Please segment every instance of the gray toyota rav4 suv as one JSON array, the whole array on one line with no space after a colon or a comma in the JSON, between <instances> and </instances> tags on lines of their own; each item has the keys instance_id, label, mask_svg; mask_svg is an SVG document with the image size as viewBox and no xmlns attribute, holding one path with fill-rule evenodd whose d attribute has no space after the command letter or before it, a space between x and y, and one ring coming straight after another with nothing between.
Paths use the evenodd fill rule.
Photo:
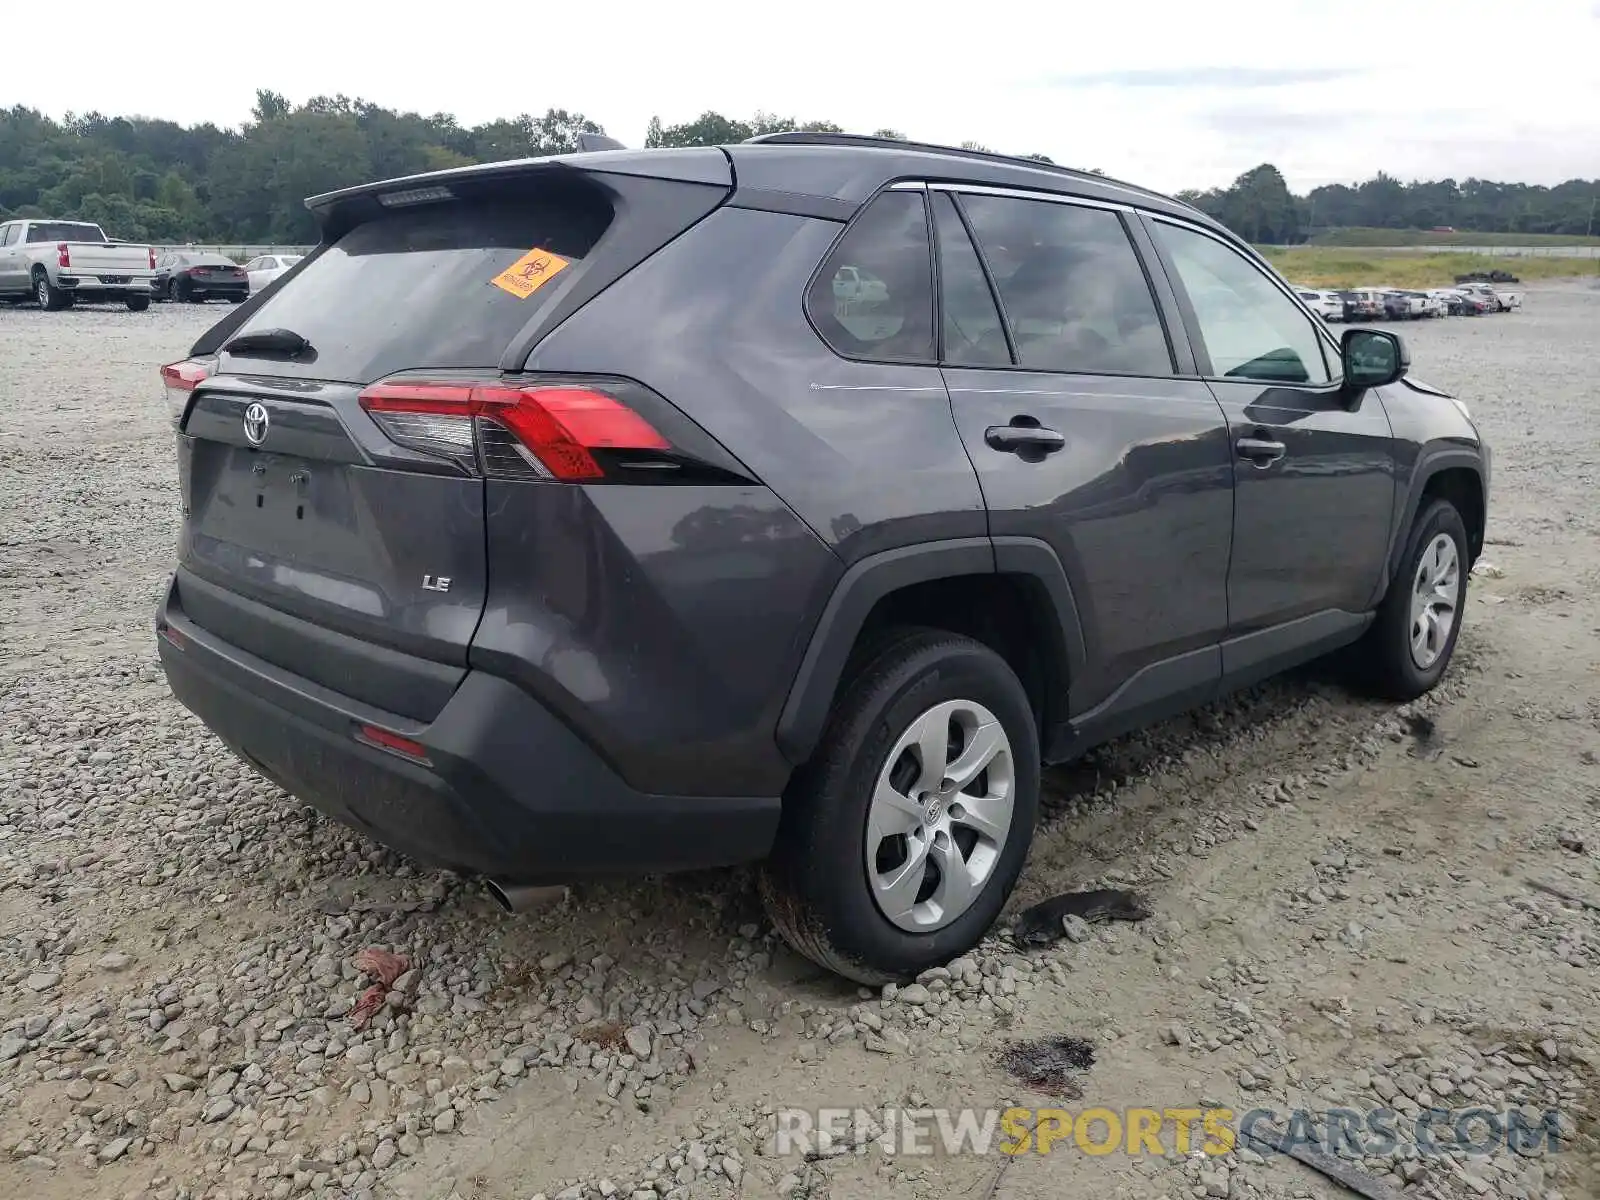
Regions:
<instances>
[{"instance_id":1,"label":"gray toyota rav4 suv","mask_svg":"<svg viewBox=\"0 0 1600 1200\"><path fill-rule=\"evenodd\" d=\"M847 136L786 134L719 148L593 152L478 166L352 188L310 199L322 241L297 267L210 329L162 378L176 414L184 518L175 573L157 614L159 651L173 692L241 756L296 796L419 860L488 876L509 904L522 886L602 873L668 871L757 861L771 919L799 952L864 983L905 978L974 946L998 915L1023 865L1038 812L1041 769L1122 732L1342 647L1374 690L1403 700L1433 688L1450 660L1485 525L1489 454L1463 404L1412 379L1399 337L1365 327L1334 336L1251 248L1189 206L1100 176L990 154Z\"/></svg>"}]
</instances>

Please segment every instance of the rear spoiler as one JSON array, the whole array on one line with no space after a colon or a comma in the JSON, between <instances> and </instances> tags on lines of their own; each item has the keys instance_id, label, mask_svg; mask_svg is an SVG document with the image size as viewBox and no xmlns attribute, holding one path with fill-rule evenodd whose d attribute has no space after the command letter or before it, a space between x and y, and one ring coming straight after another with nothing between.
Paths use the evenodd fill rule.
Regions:
<instances>
[{"instance_id":1,"label":"rear spoiler","mask_svg":"<svg viewBox=\"0 0 1600 1200\"><path fill-rule=\"evenodd\" d=\"M637 151L604 149L475 165L369 183L313 196L304 202L316 218L325 240L396 205L446 200L459 195L481 194L500 183L543 175L573 183L587 182L611 191L606 182L612 177L654 179L732 189L734 176L728 156L716 147ZM584 139L596 139L598 135L584 135Z\"/></svg>"}]
</instances>

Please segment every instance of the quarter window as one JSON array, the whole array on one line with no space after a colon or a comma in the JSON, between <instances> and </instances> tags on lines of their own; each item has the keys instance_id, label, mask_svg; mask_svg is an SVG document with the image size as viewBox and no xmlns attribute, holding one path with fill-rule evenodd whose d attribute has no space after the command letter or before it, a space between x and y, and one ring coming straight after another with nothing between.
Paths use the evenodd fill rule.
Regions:
<instances>
[{"instance_id":1,"label":"quarter window","mask_svg":"<svg viewBox=\"0 0 1600 1200\"><path fill-rule=\"evenodd\" d=\"M808 293L807 307L824 338L838 352L849 357L930 362L934 357L932 269L924 197L920 191L891 191L881 194L855 222L829 256Z\"/></svg>"},{"instance_id":2,"label":"quarter window","mask_svg":"<svg viewBox=\"0 0 1600 1200\"><path fill-rule=\"evenodd\" d=\"M1163 376L1174 373L1171 355L1151 289L1118 214L1113 211L1062 203L982 195L963 195L960 202L995 281L1020 366L1045 371Z\"/></svg>"},{"instance_id":3,"label":"quarter window","mask_svg":"<svg viewBox=\"0 0 1600 1200\"><path fill-rule=\"evenodd\" d=\"M1235 250L1204 234L1157 221L1152 223L1154 236L1171 258L1192 307L1214 376L1271 382L1325 384L1332 379L1324 355L1323 343L1310 319L1254 265Z\"/></svg>"}]
</instances>

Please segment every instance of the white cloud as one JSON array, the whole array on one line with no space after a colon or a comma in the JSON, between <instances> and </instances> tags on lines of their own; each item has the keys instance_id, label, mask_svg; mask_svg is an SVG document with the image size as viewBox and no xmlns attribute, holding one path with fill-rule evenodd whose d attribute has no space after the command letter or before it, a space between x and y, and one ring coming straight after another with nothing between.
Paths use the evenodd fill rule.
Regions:
<instances>
[{"instance_id":1,"label":"white cloud","mask_svg":"<svg viewBox=\"0 0 1600 1200\"><path fill-rule=\"evenodd\" d=\"M1275 161L1296 189L1388 171L1403 176L1475 176L1546 183L1596 172L1600 157L1600 82L1594 0L1543 0L1531 7L1481 0L1415 0L1403 6L1300 4L1262 0L1182 0L1101 8L1055 2L878 4L839 0L772 6L711 0L664 5L625 0L601 8L458 0L445 7L369 9L293 0L254 6L164 0L155 28L107 0L78 0L71 23L104 35L74 39L69 71L51 54L12 56L0 87L0 103L29 105L56 114L94 110L236 125L247 118L258 87L282 92L294 101L338 92L407 110L452 112L467 124L555 106L583 111L627 144L638 145L652 114L671 124L712 108L734 117L762 111L833 120L855 131L890 126L929 141L976 140L1014 153L1036 152L1166 190L1220 185L1263 160Z\"/></svg>"}]
</instances>

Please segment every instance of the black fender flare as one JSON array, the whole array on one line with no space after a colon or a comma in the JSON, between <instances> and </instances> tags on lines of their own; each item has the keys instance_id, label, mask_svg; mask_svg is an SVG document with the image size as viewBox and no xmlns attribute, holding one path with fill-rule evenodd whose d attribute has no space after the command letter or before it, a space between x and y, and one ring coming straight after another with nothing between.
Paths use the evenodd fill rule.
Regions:
<instances>
[{"instance_id":1,"label":"black fender flare","mask_svg":"<svg viewBox=\"0 0 1600 1200\"><path fill-rule=\"evenodd\" d=\"M1059 558L1047 542L1027 537L999 538L976 537L915 544L872 554L851 565L838 580L811 635L777 724L776 739L783 756L797 765L807 760L820 740L856 639L877 603L889 594L912 585L961 576L1001 574L1019 577L1040 589L1057 620L1048 631L1049 645L1040 648L1055 657L1066 679L1074 678L1084 661L1084 638L1071 588Z\"/></svg>"},{"instance_id":2,"label":"black fender flare","mask_svg":"<svg viewBox=\"0 0 1600 1200\"><path fill-rule=\"evenodd\" d=\"M1417 515L1424 494L1431 479L1447 469L1468 468L1477 476L1487 515L1488 487L1486 458L1482 450L1456 443L1424 447L1418 457L1404 502L1398 507L1397 518L1392 529L1386 571L1374 603L1380 602L1399 570L1409 534Z\"/></svg>"}]
</instances>

